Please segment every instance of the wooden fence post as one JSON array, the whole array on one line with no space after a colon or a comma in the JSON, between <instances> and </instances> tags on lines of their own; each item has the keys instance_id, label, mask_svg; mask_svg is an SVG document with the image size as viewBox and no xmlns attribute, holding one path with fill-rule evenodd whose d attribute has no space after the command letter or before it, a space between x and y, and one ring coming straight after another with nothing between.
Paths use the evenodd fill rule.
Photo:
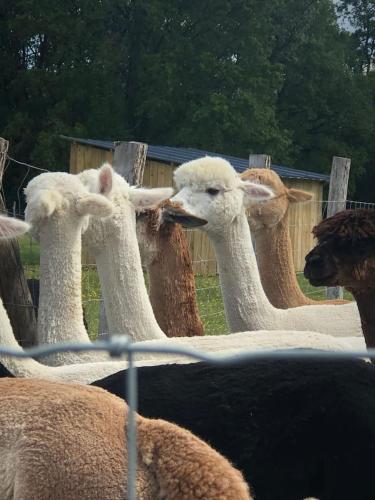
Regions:
<instances>
[{"instance_id":1,"label":"wooden fence post","mask_svg":"<svg viewBox=\"0 0 375 500\"><path fill-rule=\"evenodd\" d=\"M346 204L348 185L350 171L351 159L334 156L333 158L330 178L327 213L327 217L329 217L340 211L345 210ZM343 291L342 287L327 287L327 299L336 299L343 298Z\"/></svg>"},{"instance_id":2,"label":"wooden fence post","mask_svg":"<svg viewBox=\"0 0 375 500\"><path fill-rule=\"evenodd\" d=\"M250 154L249 157L249 168L270 168L271 164L271 156L264 154Z\"/></svg>"},{"instance_id":3,"label":"wooden fence post","mask_svg":"<svg viewBox=\"0 0 375 500\"><path fill-rule=\"evenodd\" d=\"M132 142L115 142L115 147L113 165L114 170L125 178L130 185L142 185L148 145L144 143ZM98 332L99 338L105 338L108 334L108 325L105 310L104 302L101 300L99 315L99 330Z\"/></svg>"},{"instance_id":4,"label":"wooden fence post","mask_svg":"<svg viewBox=\"0 0 375 500\"><path fill-rule=\"evenodd\" d=\"M18 342L24 347L29 347L37 343L37 326L34 308L21 261L18 240L0 240L0 294L10 319L14 334ZM7 140L0 138L0 188L2 185L2 181L9 144ZM5 201L0 193L0 211L6 212Z\"/></svg>"}]
</instances>

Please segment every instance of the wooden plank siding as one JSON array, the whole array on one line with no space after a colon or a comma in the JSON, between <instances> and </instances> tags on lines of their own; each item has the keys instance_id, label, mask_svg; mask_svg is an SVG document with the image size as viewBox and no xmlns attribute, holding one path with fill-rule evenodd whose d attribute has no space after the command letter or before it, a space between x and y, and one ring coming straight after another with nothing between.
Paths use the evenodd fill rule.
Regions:
<instances>
[{"instance_id":1,"label":"wooden plank siding","mask_svg":"<svg viewBox=\"0 0 375 500\"><path fill-rule=\"evenodd\" d=\"M289 226L293 247L293 252L295 267L296 271L302 271L305 264L305 255L313 248L314 244L313 236L311 232L313 227L321 221L322 217L323 183L315 181L302 180L282 179L286 186L307 191L313 194L313 198L311 202L290 205L289 218Z\"/></svg>"},{"instance_id":2,"label":"wooden plank siding","mask_svg":"<svg viewBox=\"0 0 375 500\"><path fill-rule=\"evenodd\" d=\"M289 222L293 248L295 267L297 271L303 270L305 254L313 247L313 239L311 233L312 227L321 220L322 207L320 203L323 197L323 183L317 181L282 179L287 186L311 192L314 197L311 203L298 204L291 207ZM212 275L217 273L217 266L213 249L206 235L198 230L187 230L187 235L192 256L195 274L204 275ZM72 143L70 153L70 172L75 174L89 168L96 168L106 161L112 164L114 152L94 147ZM173 171L176 165L171 163L163 163L147 159L144 174L143 185L147 187L164 187L173 185ZM83 263L94 263L92 258L84 254Z\"/></svg>"}]
</instances>

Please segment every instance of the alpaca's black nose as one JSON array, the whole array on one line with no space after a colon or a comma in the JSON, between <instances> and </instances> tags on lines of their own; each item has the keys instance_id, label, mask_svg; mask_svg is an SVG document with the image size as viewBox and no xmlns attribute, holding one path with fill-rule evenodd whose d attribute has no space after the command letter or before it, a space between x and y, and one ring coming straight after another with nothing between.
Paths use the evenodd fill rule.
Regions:
<instances>
[{"instance_id":1,"label":"alpaca's black nose","mask_svg":"<svg viewBox=\"0 0 375 500\"><path fill-rule=\"evenodd\" d=\"M313 254L309 253L305 258L306 263L312 265L322 264L323 260L321 256L317 254Z\"/></svg>"},{"instance_id":2,"label":"alpaca's black nose","mask_svg":"<svg viewBox=\"0 0 375 500\"><path fill-rule=\"evenodd\" d=\"M313 271L318 269L322 267L324 261L320 255L312 250L306 255L305 260L304 274L305 278L310 279L312 278L314 273Z\"/></svg>"}]
</instances>

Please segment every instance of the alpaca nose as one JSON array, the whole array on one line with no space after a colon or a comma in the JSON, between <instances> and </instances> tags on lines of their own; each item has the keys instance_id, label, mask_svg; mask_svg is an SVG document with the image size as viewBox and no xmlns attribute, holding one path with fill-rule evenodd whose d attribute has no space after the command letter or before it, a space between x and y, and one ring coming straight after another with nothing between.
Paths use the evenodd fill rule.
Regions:
<instances>
[{"instance_id":1,"label":"alpaca nose","mask_svg":"<svg viewBox=\"0 0 375 500\"><path fill-rule=\"evenodd\" d=\"M195 216L186 211L181 207L169 205L164 208L162 217L163 221L170 222L178 223L187 228L192 228L201 226L207 224L206 220Z\"/></svg>"},{"instance_id":2,"label":"alpaca nose","mask_svg":"<svg viewBox=\"0 0 375 500\"><path fill-rule=\"evenodd\" d=\"M305 262L308 264L313 265L320 264L322 263L322 259L320 255L315 254L311 254L309 253L305 258Z\"/></svg>"},{"instance_id":3,"label":"alpaca nose","mask_svg":"<svg viewBox=\"0 0 375 500\"><path fill-rule=\"evenodd\" d=\"M312 251L305 256L305 265L303 273L304 273L305 278L309 279L312 278L313 274L314 268L321 267L323 261L320 255L317 254Z\"/></svg>"}]
</instances>

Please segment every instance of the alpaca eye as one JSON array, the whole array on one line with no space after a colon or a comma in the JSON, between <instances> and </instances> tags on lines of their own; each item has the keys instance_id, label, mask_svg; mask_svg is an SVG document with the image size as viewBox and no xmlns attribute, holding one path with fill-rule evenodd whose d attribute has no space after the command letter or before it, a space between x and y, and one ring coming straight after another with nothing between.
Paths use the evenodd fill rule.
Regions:
<instances>
[{"instance_id":1,"label":"alpaca eye","mask_svg":"<svg viewBox=\"0 0 375 500\"><path fill-rule=\"evenodd\" d=\"M221 191L218 189L212 188L208 188L207 190L206 188L206 193L207 193L213 196L215 196Z\"/></svg>"}]
</instances>

